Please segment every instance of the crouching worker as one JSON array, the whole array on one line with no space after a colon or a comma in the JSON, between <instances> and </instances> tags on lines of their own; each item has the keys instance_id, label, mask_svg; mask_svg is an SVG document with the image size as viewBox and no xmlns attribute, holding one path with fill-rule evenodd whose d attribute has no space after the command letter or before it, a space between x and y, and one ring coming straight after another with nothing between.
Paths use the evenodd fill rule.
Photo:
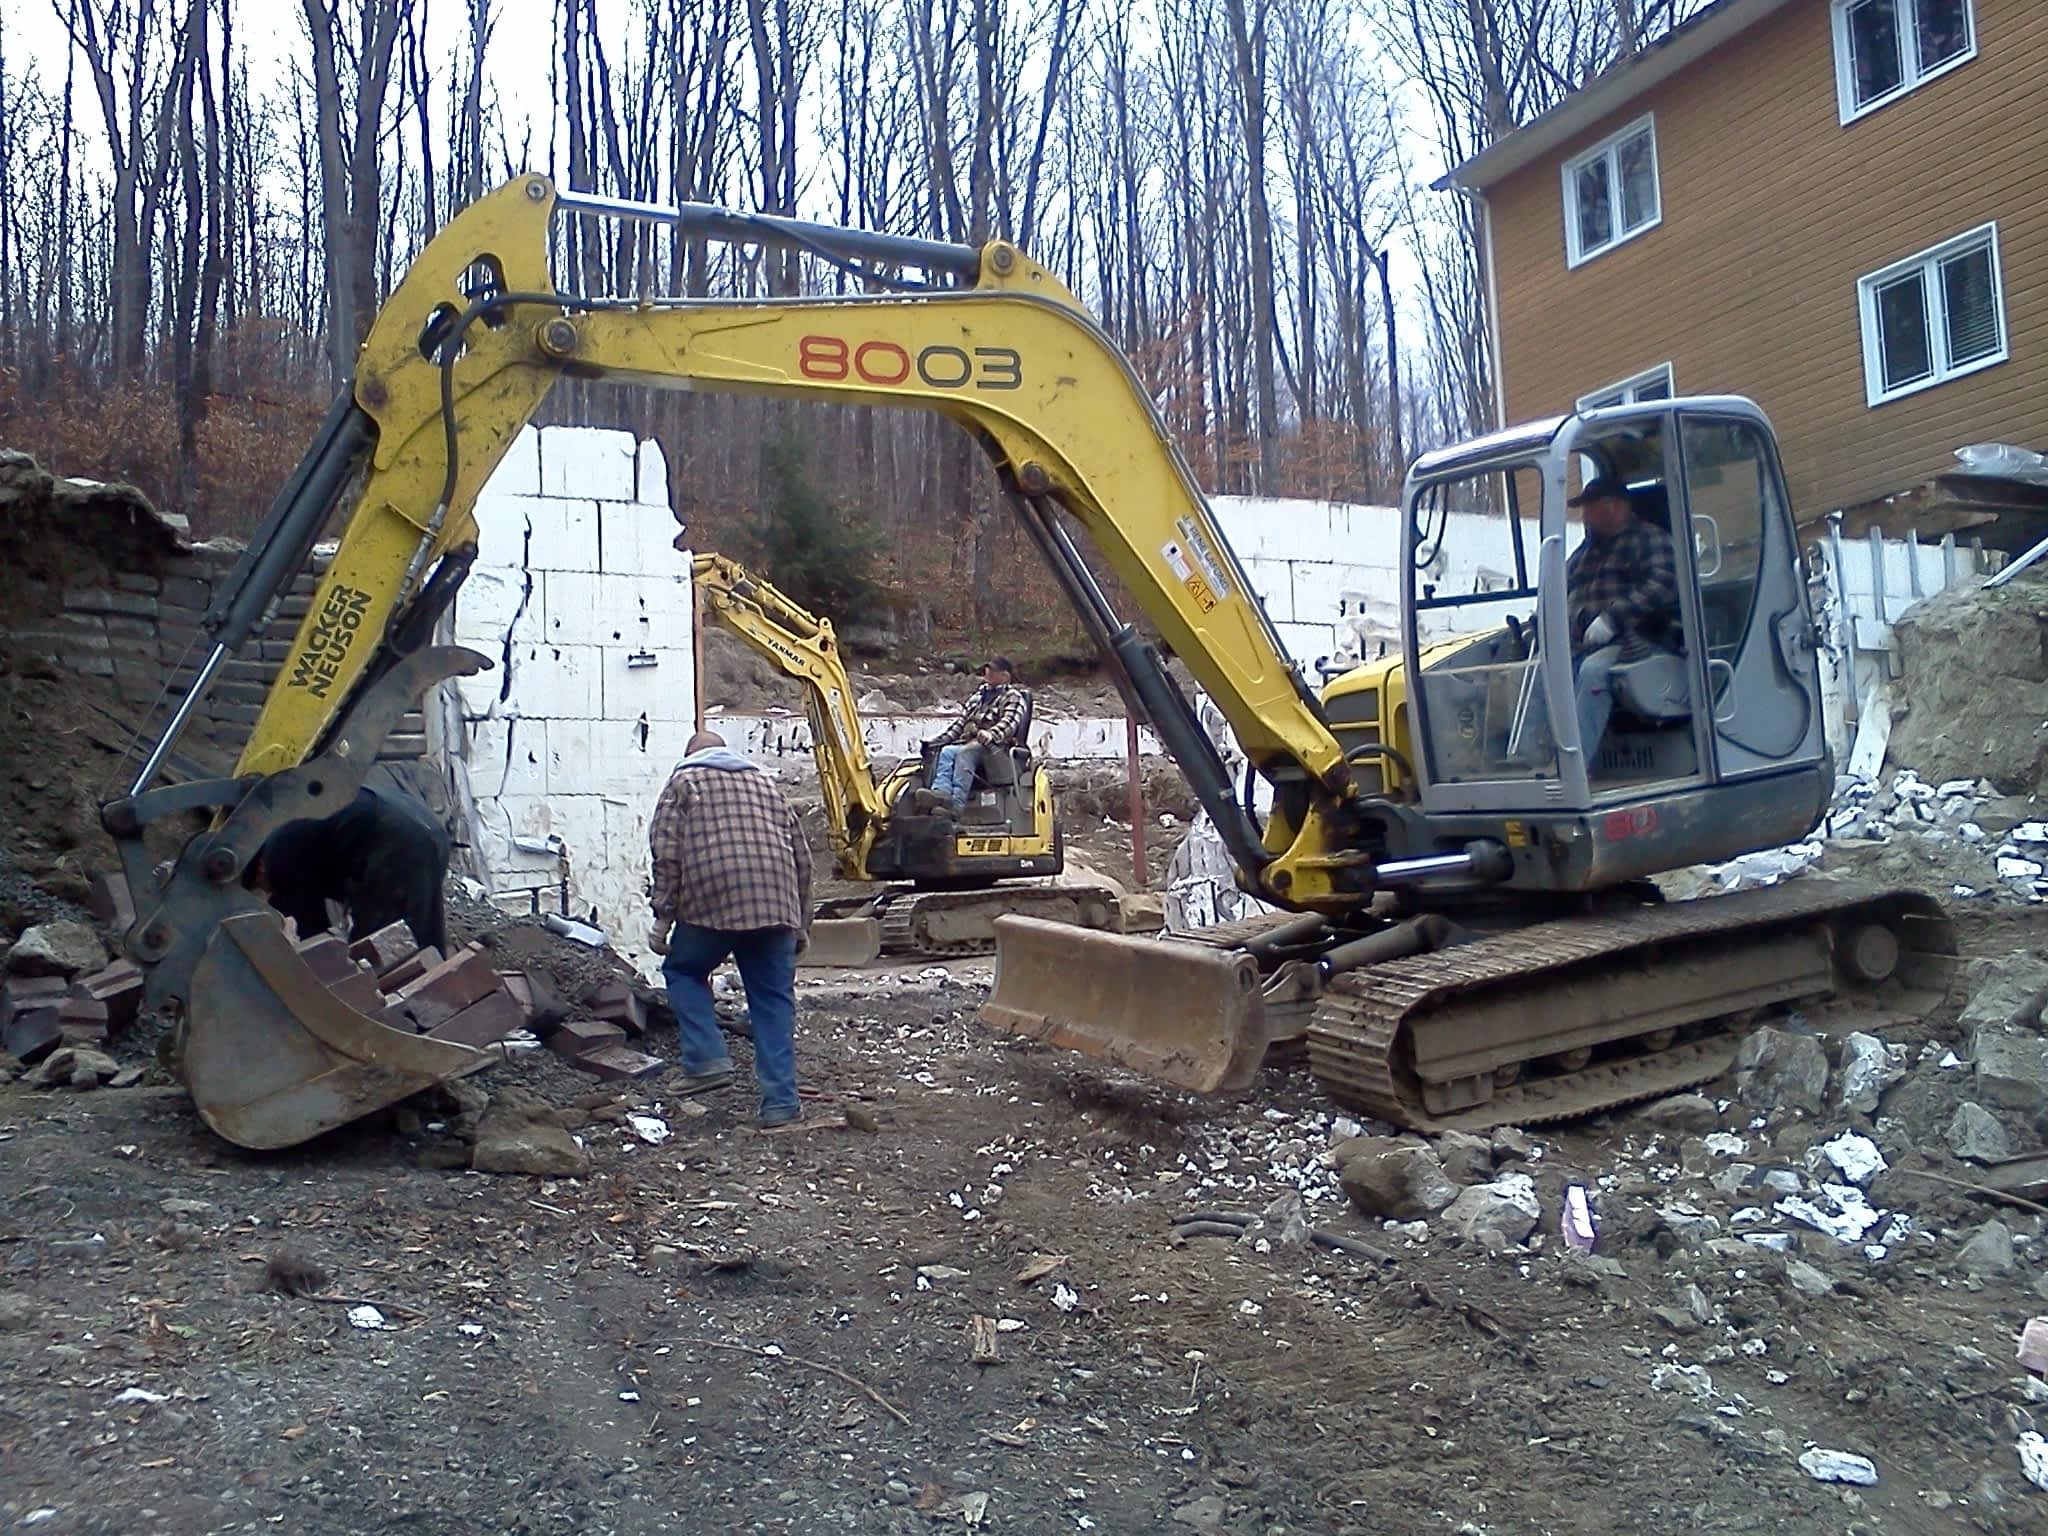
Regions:
<instances>
[{"instance_id":1,"label":"crouching worker","mask_svg":"<svg viewBox=\"0 0 2048 1536\"><path fill-rule=\"evenodd\" d=\"M730 1085L735 1070L716 1020L709 978L720 962L731 956L743 980L751 1023L762 1127L785 1125L800 1118L794 1055L794 977L796 958L807 945L813 861L797 813L763 771L732 750L713 732L695 734L656 805L650 828L654 925L649 947L664 956L664 977L678 1022L685 1093L709 1092Z\"/></svg>"},{"instance_id":2,"label":"crouching worker","mask_svg":"<svg viewBox=\"0 0 2048 1536\"><path fill-rule=\"evenodd\" d=\"M273 833L244 873L244 885L265 895L272 906L293 920L303 938L329 929L329 901L347 908L350 940L361 939L396 921L406 921L416 942L446 952L444 886L452 843L445 826L425 805L396 789L365 786L344 809L324 819L289 822Z\"/></svg>"}]
</instances>

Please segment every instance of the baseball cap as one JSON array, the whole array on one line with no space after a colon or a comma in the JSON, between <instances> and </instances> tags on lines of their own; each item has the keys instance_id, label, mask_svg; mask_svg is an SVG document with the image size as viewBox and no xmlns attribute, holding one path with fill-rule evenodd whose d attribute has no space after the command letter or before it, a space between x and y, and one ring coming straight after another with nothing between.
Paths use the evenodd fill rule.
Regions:
<instances>
[{"instance_id":1,"label":"baseball cap","mask_svg":"<svg viewBox=\"0 0 2048 1536\"><path fill-rule=\"evenodd\" d=\"M983 670L997 670L1014 677L1015 671L1009 659L1001 655L991 656L985 663Z\"/></svg>"},{"instance_id":2,"label":"baseball cap","mask_svg":"<svg viewBox=\"0 0 2048 1536\"><path fill-rule=\"evenodd\" d=\"M1587 482L1579 495L1568 500L1567 505L1576 508L1596 500L1612 498L1625 500L1629 499L1628 487L1617 477L1600 475Z\"/></svg>"}]
</instances>

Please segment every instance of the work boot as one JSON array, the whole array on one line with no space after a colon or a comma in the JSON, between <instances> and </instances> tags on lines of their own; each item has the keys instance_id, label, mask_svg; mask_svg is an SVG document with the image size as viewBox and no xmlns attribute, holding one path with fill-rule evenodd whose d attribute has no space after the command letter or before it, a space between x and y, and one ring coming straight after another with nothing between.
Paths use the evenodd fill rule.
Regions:
<instances>
[{"instance_id":1,"label":"work boot","mask_svg":"<svg viewBox=\"0 0 2048 1536\"><path fill-rule=\"evenodd\" d=\"M673 1091L684 1096L691 1096L713 1092L726 1088L733 1082L736 1073L730 1060L722 1064L710 1067L699 1073L685 1073Z\"/></svg>"},{"instance_id":2,"label":"work boot","mask_svg":"<svg viewBox=\"0 0 2048 1536\"><path fill-rule=\"evenodd\" d=\"M796 1124L803 1118L800 1106L778 1107L761 1110L758 1120L759 1127L764 1130L772 1130Z\"/></svg>"},{"instance_id":3,"label":"work boot","mask_svg":"<svg viewBox=\"0 0 2048 1536\"><path fill-rule=\"evenodd\" d=\"M911 796L912 809L918 814L952 816L955 809L950 800L936 791L928 789L916 789Z\"/></svg>"}]
</instances>

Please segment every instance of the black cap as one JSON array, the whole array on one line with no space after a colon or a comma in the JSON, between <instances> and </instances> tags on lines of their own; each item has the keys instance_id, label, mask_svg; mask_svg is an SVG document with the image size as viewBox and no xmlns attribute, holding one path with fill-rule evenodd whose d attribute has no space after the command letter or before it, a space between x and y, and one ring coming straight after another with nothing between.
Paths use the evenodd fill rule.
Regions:
<instances>
[{"instance_id":1,"label":"black cap","mask_svg":"<svg viewBox=\"0 0 2048 1536\"><path fill-rule=\"evenodd\" d=\"M1630 498L1626 484L1617 477L1601 475L1587 482L1579 495L1567 501L1567 505L1576 508L1596 500L1612 498L1626 500Z\"/></svg>"},{"instance_id":2,"label":"black cap","mask_svg":"<svg viewBox=\"0 0 2048 1536\"><path fill-rule=\"evenodd\" d=\"M1001 655L996 655L989 658L985 664L983 670L997 670L1014 677L1014 669L1009 659Z\"/></svg>"}]
</instances>

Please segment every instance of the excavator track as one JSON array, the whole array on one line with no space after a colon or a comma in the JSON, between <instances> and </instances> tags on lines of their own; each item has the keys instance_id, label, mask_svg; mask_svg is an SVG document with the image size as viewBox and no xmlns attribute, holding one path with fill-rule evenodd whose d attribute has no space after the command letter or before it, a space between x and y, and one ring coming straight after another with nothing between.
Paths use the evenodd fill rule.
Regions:
<instances>
[{"instance_id":1,"label":"excavator track","mask_svg":"<svg viewBox=\"0 0 2048 1536\"><path fill-rule=\"evenodd\" d=\"M1338 976L1321 996L1307 1033L1310 1069L1334 1099L1377 1118L1429 1132L1567 1120L1711 1081L1731 1064L1743 1028L1761 1008L1863 987L1902 1011L1928 1012L1945 998L1956 961L1954 930L1936 900L1923 894L1810 881L1739 894L1637 909L1620 915L1551 921Z\"/></svg>"},{"instance_id":2,"label":"excavator track","mask_svg":"<svg viewBox=\"0 0 2048 1536\"><path fill-rule=\"evenodd\" d=\"M957 891L907 891L889 896L881 913L883 954L935 958L949 958L986 955L996 950L995 918L1005 915L1021 915L1098 930L1122 933L1122 912L1117 892L1105 886L1032 886L1012 885L983 890Z\"/></svg>"}]
</instances>

